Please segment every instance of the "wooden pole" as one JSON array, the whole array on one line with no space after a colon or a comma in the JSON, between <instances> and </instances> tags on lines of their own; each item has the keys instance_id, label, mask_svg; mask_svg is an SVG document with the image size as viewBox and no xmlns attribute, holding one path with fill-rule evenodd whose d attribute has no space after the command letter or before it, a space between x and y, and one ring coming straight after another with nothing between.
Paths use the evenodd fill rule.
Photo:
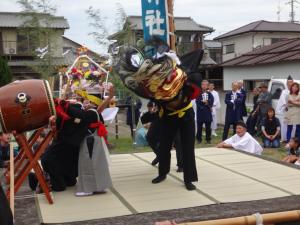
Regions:
<instances>
[{"instance_id":1,"label":"wooden pole","mask_svg":"<svg viewBox=\"0 0 300 225\"><path fill-rule=\"evenodd\" d=\"M176 51L176 40L175 31L174 16L174 12L173 14L174 8L174 1L172 0L167 0L168 7L168 11L169 27L169 34L170 46L171 50Z\"/></svg>"},{"instance_id":2,"label":"wooden pole","mask_svg":"<svg viewBox=\"0 0 300 225\"><path fill-rule=\"evenodd\" d=\"M15 182L14 173L14 154L13 145L14 144L10 143L10 196L9 194L10 201L10 205L13 216L14 216L14 196L15 198L14 193L14 180Z\"/></svg>"},{"instance_id":3,"label":"wooden pole","mask_svg":"<svg viewBox=\"0 0 300 225\"><path fill-rule=\"evenodd\" d=\"M255 215L251 215L251 216L238 217L234 218L216 220L197 222L185 223L179 224L182 225L256 225L256 219ZM261 216L263 220L263 224L270 224L296 221L300 221L300 210L295 210L293 211L279 212L275 213L263 214Z\"/></svg>"}]
</instances>

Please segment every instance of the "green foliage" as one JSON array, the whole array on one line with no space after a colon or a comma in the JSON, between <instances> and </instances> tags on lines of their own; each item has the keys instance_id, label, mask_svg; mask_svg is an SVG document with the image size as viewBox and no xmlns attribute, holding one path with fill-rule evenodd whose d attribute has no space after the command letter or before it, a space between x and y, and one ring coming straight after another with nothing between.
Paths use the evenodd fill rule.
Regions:
<instances>
[{"instance_id":1,"label":"green foliage","mask_svg":"<svg viewBox=\"0 0 300 225\"><path fill-rule=\"evenodd\" d=\"M12 80L12 74L9 67L7 63L7 60L2 57L0 57L0 87L5 85L11 82Z\"/></svg>"},{"instance_id":2,"label":"green foliage","mask_svg":"<svg viewBox=\"0 0 300 225\"><path fill-rule=\"evenodd\" d=\"M23 12L22 16L26 20L18 30L18 33L24 37L24 42L28 42L30 43L28 51L28 55L33 55L35 58L35 63L27 65L35 72L41 74L41 78L48 79L50 75L53 75L55 71L54 68L54 51L55 47L51 39L55 31L55 30L50 27L53 21L56 10L55 6L51 5L49 0L18 0L17 2L21 7ZM37 51L37 48L44 49L44 51L42 52Z\"/></svg>"}]
</instances>

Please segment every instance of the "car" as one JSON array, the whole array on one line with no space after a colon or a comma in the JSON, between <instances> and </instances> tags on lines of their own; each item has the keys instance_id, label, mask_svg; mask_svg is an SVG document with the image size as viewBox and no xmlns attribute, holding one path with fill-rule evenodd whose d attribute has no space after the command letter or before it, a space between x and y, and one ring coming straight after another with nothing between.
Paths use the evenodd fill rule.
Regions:
<instances>
[{"instance_id":1,"label":"car","mask_svg":"<svg viewBox=\"0 0 300 225\"><path fill-rule=\"evenodd\" d=\"M276 109L282 90L284 90L288 88L287 85L287 79L274 79L272 78L269 83L268 86L268 91L271 93L272 97L272 106L275 110ZM295 82L300 83L300 80L294 80Z\"/></svg>"}]
</instances>

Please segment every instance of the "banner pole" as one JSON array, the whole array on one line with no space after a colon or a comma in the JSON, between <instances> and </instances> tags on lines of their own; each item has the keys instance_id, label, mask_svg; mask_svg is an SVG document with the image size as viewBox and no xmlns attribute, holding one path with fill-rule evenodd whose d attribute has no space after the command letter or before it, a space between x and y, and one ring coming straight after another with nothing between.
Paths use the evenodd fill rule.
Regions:
<instances>
[{"instance_id":1,"label":"banner pole","mask_svg":"<svg viewBox=\"0 0 300 225\"><path fill-rule=\"evenodd\" d=\"M174 15L174 1L172 0L167 0L168 10L169 26L169 34L170 46L171 50L175 51L176 53L176 39L175 32Z\"/></svg>"}]
</instances>

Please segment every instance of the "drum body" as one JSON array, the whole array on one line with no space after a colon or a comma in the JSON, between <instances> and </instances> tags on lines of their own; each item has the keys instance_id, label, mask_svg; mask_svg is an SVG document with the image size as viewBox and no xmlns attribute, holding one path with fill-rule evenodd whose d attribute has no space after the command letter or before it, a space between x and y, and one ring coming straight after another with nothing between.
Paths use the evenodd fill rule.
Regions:
<instances>
[{"instance_id":1,"label":"drum body","mask_svg":"<svg viewBox=\"0 0 300 225\"><path fill-rule=\"evenodd\" d=\"M48 124L49 120L49 117L55 115L55 107L53 99L49 85L47 81L43 80L24 80L20 81L16 81L0 88L0 132L8 133L9 132L15 131L19 133L36 129Z\"/></svg>"}]
</instances>

